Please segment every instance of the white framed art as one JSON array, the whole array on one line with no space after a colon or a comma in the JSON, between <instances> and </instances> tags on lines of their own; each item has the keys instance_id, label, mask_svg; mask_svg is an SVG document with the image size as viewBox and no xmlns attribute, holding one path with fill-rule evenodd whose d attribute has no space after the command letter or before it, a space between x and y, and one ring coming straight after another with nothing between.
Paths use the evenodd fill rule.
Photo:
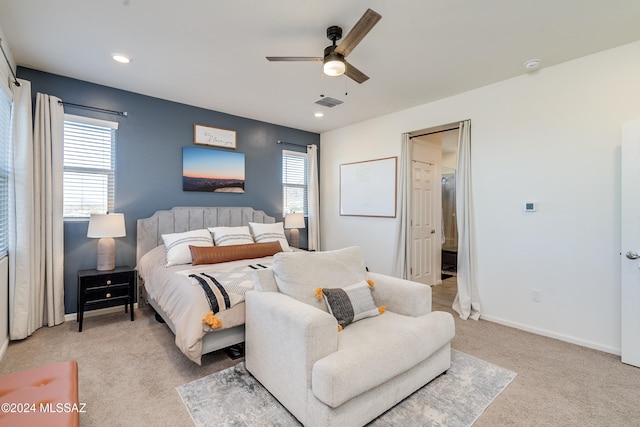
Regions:
<instances>
[{"instance_id":1,"label":"white framed art","mask_svg":"<svg viewBox=\"0 0 640 427\"><path fill-rule=\"evenodd\" d=\"M194 124L194 143L197 144L236 149L236 131L221 128L217 128L198 124Z\"/></svg>"}]
</instances>

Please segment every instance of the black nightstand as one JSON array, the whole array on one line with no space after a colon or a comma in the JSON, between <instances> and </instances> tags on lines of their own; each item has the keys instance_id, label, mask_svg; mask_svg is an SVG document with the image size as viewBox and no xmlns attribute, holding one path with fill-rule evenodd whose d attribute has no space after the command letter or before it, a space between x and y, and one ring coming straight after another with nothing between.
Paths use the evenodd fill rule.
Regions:
<instances>
[{"instance_id":1,"label":"black nightstand","mask_svg":"<svg viewBox=\"0 0 640 427\"><path fill-rule=\"evenodd\" d=\"M135 270L128 266L121 266L111 270L102 271L94 270L82 270L78 271L78 291L77 320L79 323L79 332L82 332L83 317L84 311L100 308L110 307L124 304L126 314L128 310L130 310L132 322L134 319L133 304L134 300L136 276Z\"/></svg>"}]
</instances>

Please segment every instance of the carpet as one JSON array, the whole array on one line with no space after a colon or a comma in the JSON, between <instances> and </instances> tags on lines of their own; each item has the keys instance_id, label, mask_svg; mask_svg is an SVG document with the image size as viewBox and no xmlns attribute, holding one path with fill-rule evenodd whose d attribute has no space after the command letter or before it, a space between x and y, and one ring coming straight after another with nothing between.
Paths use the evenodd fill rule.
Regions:
<instances>
[{"instance_id":1,"label":"carpet","mask_svg":"<svg viewBox=\"0 0 640 427\"><path fill-rule=\"evenodd\" d=\"M517 374L493 364L452 349L452 364L446 375L441 375L368 424L375 427L394 426L471 426L491 403L511 382ZM176 388L196 426L300 426L297 420L256 380L246 370L243 362L235 366L209 375Z\"/></svg>"}]
</instances>

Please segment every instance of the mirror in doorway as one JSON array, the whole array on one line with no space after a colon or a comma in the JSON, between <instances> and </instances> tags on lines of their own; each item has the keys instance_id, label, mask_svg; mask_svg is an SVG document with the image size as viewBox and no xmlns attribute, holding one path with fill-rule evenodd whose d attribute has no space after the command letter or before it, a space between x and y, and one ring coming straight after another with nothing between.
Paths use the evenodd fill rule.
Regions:
<instances>
[{"instance_id":1,"label":"mirror in doorway","mask_svg":"<svg viewBox=\"0 0 640 427\"><path fill-rule=\"evenodd\" d=\"M442 226L443 234L442 257L442 273L444 279L444 275L452 275L449 273L455 273L457 268L457 247L458 237L456 219L456 211L455 172L442 173Z\"/></svg>"}]
</instances>

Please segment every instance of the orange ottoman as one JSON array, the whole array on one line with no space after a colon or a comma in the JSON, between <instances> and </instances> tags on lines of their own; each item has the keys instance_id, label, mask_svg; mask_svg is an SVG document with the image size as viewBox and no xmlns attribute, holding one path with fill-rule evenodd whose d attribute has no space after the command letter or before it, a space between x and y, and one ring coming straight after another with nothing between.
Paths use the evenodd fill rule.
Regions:
<instances>
[{"instance_id":1,"label":"orange ottoman","mask_svg":"<svg viewBox=\"0 0 640 427\"><path fill-rule=\"evenodd\" d=\"M84 411L84 407L79 404L78 397L78 368L76 360L72 360L35 368L7 375L0 377L0 426L79 426L79 412Z\"/></svg>"}]
</instances>

